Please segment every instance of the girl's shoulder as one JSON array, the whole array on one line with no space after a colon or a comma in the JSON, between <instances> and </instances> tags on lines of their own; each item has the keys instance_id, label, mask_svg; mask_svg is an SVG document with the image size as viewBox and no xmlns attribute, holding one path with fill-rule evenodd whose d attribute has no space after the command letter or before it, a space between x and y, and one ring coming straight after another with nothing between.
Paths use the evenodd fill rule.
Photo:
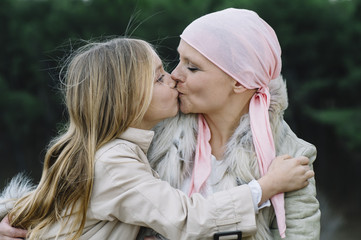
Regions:
<instances>
[{"instance_id":1,"label":"girl's shoulder","mask_svg":"<svg viewBox=\"0 0 361 240\"><path fill-rule=\"evenodd\" d=\"M138 151L139 146L136 144L126 140L117 138L111 141L100 148L96 153L95 159L98 160L105 160L115 158L119 159L120 158L139 158L139 149Z\"/></svg>"}]
</instances>

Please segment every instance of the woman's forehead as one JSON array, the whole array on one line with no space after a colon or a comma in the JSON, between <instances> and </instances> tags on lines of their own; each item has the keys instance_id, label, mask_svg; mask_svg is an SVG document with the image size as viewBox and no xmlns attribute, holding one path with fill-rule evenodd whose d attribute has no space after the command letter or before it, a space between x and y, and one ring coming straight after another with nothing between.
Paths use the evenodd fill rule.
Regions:
<instances>
[{"instance_id":1,"label":"woman's forehead","mask_svg":"<svg viewBox=\"0 0 361 240\"><path fill-rule=\"evenodd\" d=\"M189 62L197 65L201 65L203 69L213 69L215 68L224 71L221 69L202 54L197 50L195 49L186 42L183 40L181 40L177 49L179 53L180 59L186 62Z\"/></svg>"},{"instance_id":2,"label":"woman's forehead","mask_svg":"<svg viewBox=\"0 0 361 240\"><path fill-rule=\"evenodd\" d=\"M201 62L199 61L204 61L208 62L208 58L207 60L202 54L187 43L183 40L180 40L177 50L179 54L180 58L191 61L196 61Z\"/></svg>"}]
</instances>

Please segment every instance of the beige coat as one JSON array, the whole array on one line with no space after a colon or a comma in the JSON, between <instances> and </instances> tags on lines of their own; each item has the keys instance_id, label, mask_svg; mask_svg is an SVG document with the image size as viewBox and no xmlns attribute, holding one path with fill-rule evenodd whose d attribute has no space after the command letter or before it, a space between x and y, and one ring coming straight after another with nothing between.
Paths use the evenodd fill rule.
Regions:
<instances>
[{"instance_id":1,"label":"beige coat","mask_svg":"<svg viewBox=\"0 0 361 240\"><path fill-rule=\"evenodd\" d=\"M138 129L130 128L117 139L103 146L96 154L94 186L84 231L81 239L88 240L123 239L128 240L135 239L141 226L146 226L152 228L168 238L176 240L183 239L210 239L215 232L240 230L246 234L252 234L256 228L254 208L251 193L247 185L217 193L205 200L201 195L196 194L190 199L182 192L173 188L166 182L159 179L156 173L152 171L146 156L147 151L153 137L153 132ZM51 226L45 234L44 239L55 239L61 225L57 224ZM59 239L65 239L62 234ZM63 232L67 232L66 228Z\"/></svg>"},{"instance_id":2,"label":"beige coat","mask_svg":"<svg viewBox=\"0 0 361 240\"><path fill-rule=\"evenodd\" d=\"M180 115L159 124L155 129L155 136L148 154L151 165L159 174L161 178L171 183L173 187L180 188L184 180L191 175L197 136L198 125L196 115ZM227 144L223 161L218 170L220 181L213 187L213 191L222 191L231 187L247 183L260 177L257 158L254 148L250 126L249 115L245 114L241 119L238 127ZM316 195L315 179L311 178L307 187L297 191L291 192L285 194L286 223L287 227L285 240L318 240L320 236L320 214L319 205ZM271 104L269 114L277 155L289 154L294 157L303 155L309 157L311 169L316 157L316 148L311 144L297 137L283 119L283 114L288 104L286 86L284 80L280 77L270 82ZM265 240L270 239L280 239L273 207L265 207L257 215L257 234L247 239Z\"/></svg>"}]
</instances>

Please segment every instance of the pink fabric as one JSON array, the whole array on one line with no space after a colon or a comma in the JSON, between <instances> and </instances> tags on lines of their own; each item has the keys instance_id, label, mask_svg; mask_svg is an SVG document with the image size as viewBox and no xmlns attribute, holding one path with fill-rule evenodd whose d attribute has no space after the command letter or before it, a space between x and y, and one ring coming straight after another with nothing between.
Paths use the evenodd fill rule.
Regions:
<instances>
[{"instance_id":1,"label":"pink fabric","mask_svg":"<svg viewBox=\"0 0 361 240\"><path fill-rule=\"evenodd\" d=\"M191 180L191 184L189 192L189 196L196 192L199 192L203 185L207 180L211 172L211 165L210 161L211 155L211 147L209 143L211 136L210 130L205 119L202 114L198 114L198 133L197 140L198 144L197 145L195 159L198 159L194 163L193 172Z\"/></svg>"},{"instance_id":2,"label":"pink fabric","mask_svg":"<svg viewBox=\"0 0 361 240\"><path fill-rule=\"evenodd\" d=\"M268 111L270 103L270 95L267 87L260 87L251 99L249 111L251 122L251 128L253 136L258 136L257 138L253 137L253 140L258 159L258 162L261 174L263 177L265 175L272 161L275 157L275 148L272 134L269 121L269 116ZM285 237L286 225L284 202L284 194L280 193L272 197L271 201L275 210L280 235L283 239Z\"/></svg>"},{"instance_id":3,"label":"pink fabric","mask_svg":"<svg viewBox=\"0 0 361 240\"><path fill-rule=\"evenodd\" d=\"M281 69L281 49L276 34L272 28L254 12L249 10L229 8L224 10L208 14L197 19L188 25L181 35L181 39L198 51L217 66L248 89L258 89L252 98L249 106L250 122L256 154L257 154L260 171L262 176L266 173L271 162L275 157L275 150L271 128L270 127L268 110L270 105L270 94L268 88L269 82L279 76ZM209 139L207 135L210 131L202 115L199 119L199 130L197 150L191 185L192 193L199 190L207 180L210 173L211 148L209 144ZM286 224L285 223L285 214L283 194L278 194L271 199L276 215L279 229L281 237L285 237Z\"/></svg>"}]
</instances>

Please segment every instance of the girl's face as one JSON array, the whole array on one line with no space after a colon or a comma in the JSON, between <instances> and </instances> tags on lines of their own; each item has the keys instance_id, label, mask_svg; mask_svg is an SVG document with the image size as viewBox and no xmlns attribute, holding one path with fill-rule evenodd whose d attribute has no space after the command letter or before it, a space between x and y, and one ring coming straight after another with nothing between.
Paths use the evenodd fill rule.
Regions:
<instances>
[{"instance_id":1,"label":"girl's face","mask_svg":"<svg viewBox=\"0 0 361 240\"><path fill-rule=\"evenodd\" d=\"M143 124L149 128L153 127L158 122L167 118L175 116L178 112L178 92L175 87L176 87L176 82L171 78L169 73L164 70L163 65L158 55L155 54L156 67L155 71L156 75L154 82L153 94L151 102L145 115L143 119Z\"/></svg>"},{"instance_id":2,"label":"girl's face","mask_svg":"<svg viewBox=\"0 0 361 240\"><path fill-rule=\"evenodd\" d=\"M187 43L181 39L178 49L180 59L179 63L172 73L172 78L177 81L177 90L179 91L180 109L183 113L197 113L210 114L220 110L224 107L233 91L233 85L234 80Z\"/></svg>"}]
</instances>

